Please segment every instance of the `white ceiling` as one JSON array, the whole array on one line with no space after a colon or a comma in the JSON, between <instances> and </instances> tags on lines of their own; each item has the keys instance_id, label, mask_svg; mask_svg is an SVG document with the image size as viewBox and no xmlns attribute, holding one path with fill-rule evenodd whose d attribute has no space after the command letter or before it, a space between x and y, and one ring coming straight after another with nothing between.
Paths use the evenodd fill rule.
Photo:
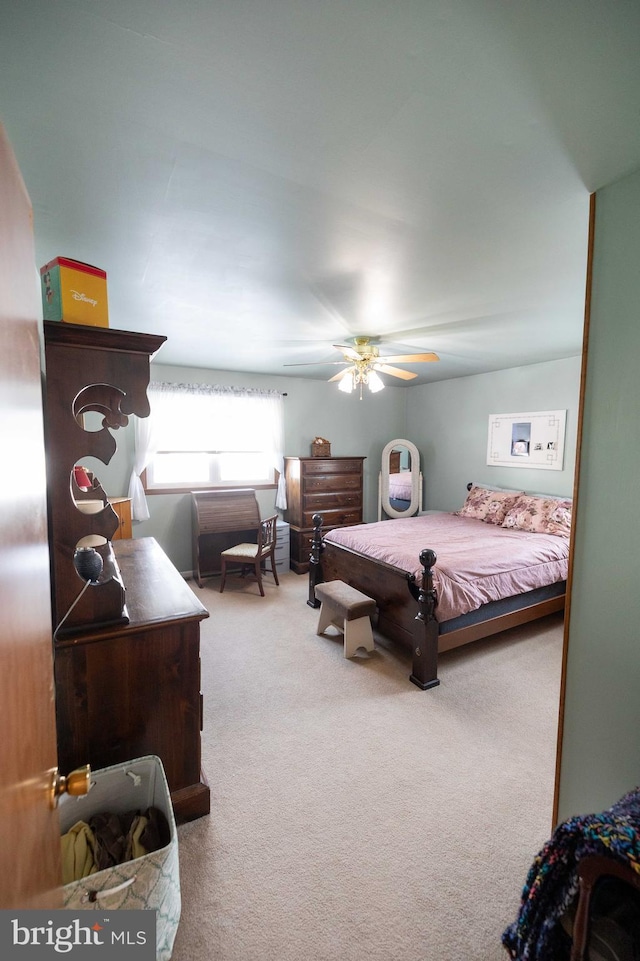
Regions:
<instances>
[{"instance_id":1,"label":"white ceiling","mask_svg":"<svg viewBox=\"0 0 640 961\"><path fill-rule=\"evenodd\" d=\"M340 359L332 345L363 334L380 336L380 353L436 350L441 363L416 365L417 383L571 356L581 351L589 192L640 167L640 2L634 0L78 0L3 0L0 4L0 114L13 144L34 208L38 266L61 254L107 269L111 326L168 335L158 359L161 363L328 378L336 369L314 363Z\"/></svg>"}]
</instances>

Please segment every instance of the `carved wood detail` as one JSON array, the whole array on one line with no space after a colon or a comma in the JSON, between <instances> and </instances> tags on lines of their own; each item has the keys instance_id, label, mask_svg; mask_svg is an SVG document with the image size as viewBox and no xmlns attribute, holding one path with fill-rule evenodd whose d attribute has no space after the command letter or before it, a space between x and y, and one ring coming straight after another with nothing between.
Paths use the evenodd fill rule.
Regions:
<instances>
[{"instance_id":1,"label":"carved wood detail","mask_svg":"<svg viewBox=\"0 0 640 961\"><path fill-rule=\"evenodd\" d=\"M59 625L83 588L83 581L74 568L73 557L77 544L95 547L103 558L103 572L97 584L90 586L65 620L60 637L89 625L126 623L125 587L110 543L119 526L118 516L111 506L98 478L94 476L92 489L82 491L75 482L73 468L85 458L92 457L108 465L118 446L112 432L127 424L131 413L143 418L149 415L148 387L150 358L166 340L163 336L45 321L45 430L52 587L53 626ZM84 416L91 412L97 413L103 417L100 430L84 430ZM92 501L95 512L87 513L89 506L86 501Z\"/></svg>"}]
</instances>

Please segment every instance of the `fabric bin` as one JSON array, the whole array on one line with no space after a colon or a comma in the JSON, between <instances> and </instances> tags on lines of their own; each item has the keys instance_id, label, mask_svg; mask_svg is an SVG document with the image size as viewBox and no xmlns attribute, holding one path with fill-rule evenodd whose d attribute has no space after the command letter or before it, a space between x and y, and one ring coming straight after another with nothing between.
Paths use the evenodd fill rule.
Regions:
<instances>
[{"instance_id":1,"label":"fabric bin","mask_svg":"<svg viewBox=\"0 0 640 961\"><path fill-rule=\"evenodd\" d=\"M77 797L62 794L59 804L61 832L66 834L77 821L86 821L94 815L107 812L120 815L135 810L143 811L152 806L158 808L166 816L171 839L166 846L143 856L103 870L63 886L63 907L69 909L109 910L122 909L155 909L157 940L156 953L157 961L169 961L181 913L181 897L179 873L178 842L174 815L164 769L158 757L151 755L91 772L91 789L86 795Z\"/></svg>"}]
</instances>

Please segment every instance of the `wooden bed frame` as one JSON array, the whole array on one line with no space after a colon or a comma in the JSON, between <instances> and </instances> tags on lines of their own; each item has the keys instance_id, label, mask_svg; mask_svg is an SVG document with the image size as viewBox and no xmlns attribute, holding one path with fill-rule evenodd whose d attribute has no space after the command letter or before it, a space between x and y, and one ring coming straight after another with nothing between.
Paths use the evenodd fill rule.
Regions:
<instances>
[{"instance_id":1,"label":"wooden bed frame","mask_svg":"<svg viewBox=\"0 0 640 961\"><path fill-rule=\"evenodd\" d=\"M493 616L442 634L436 615L437 600L433 582L433 568L437 559L434 551L425 548L420 554L421 576L417 577L381 561L366 557L347 548L324 542L322 531L322 516L316 513L313 517L314 529L310 560L308 605L315 608L321 606L315 595L315 586L321 582L340 579L376 600L378 614L376 628L386 637L411 649L413 658L410 680L424 691L438 685L438 654L564 609L565 593L530 604L509 613Z\"/></svg>"}]
</instances>

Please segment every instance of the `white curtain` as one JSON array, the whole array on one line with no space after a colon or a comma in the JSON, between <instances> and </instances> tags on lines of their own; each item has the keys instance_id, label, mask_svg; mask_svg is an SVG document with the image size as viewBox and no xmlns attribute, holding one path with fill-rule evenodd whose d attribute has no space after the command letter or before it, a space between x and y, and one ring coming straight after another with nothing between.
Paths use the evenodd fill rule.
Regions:
<instances>
[{"instance_id":1,"label":"white curtain","mask_svg":"<svg viewBox=\"0 0 640 961\"><path fill-rule=\"evenodd\" d=\"M135 449L134 468L131 476L129 495L132 499L132 515L135 520L146 520L150 516L140 476L157 451L159 435L162 449L178 450L224 450L228 451L261 450L266 452L279 475L275 506L283 511L287 507L284 477L283 397L279 391L197 384L179 384L152 382L148 389L151 411L150 416L142 420L136 418L134 427Z\"/></svg>"},{"instance_id":2,"label":"white curtain","mask_svg":"<svg viewBox=\"0 0 640 961\"><path fill-rule=\"evenodd\" d=\"M150 415L145 418L134 417L134 464L129 485L129 494L132 504L132 521L144 521L150 518L147 499L140 476L152 460L158 448L158 436L157 425L169 419L167 415L173 405L175 398L175 384L151 383L148 389L148 395L150 403Z\"/></svg>"},{"instance_id":3,"label":"white curtain","mask_svg":"<svg viewBox=\"0 0 640 961\"><path fill-rule=\"evenodd\" d=\"M284 471L284 433L283 426L284 422L283 399L280 393L271 392L263 401L267 415L267 421L272 427L269 439L269 448L272 458L272 463L275 469L279 474L278 484L275 501L275 508L286 511L287 505L285 480ZM270 406L274 410L269 410Z\"/></svg>"},{"instance_id":4,"label":"white curtain","mask_svg":"<svg viewBox=\"0 0 640 961\"><path fill-rule=\"evenodd\" d=\"M128 495L131 500L132 521L144 521L150 518L147 500L141 479L141 475L153 458L156 451L154 423L155 424L153 409L147 418L140 418L134 415L134 463L129 485Z\"/></svg>"}]
</instances>

